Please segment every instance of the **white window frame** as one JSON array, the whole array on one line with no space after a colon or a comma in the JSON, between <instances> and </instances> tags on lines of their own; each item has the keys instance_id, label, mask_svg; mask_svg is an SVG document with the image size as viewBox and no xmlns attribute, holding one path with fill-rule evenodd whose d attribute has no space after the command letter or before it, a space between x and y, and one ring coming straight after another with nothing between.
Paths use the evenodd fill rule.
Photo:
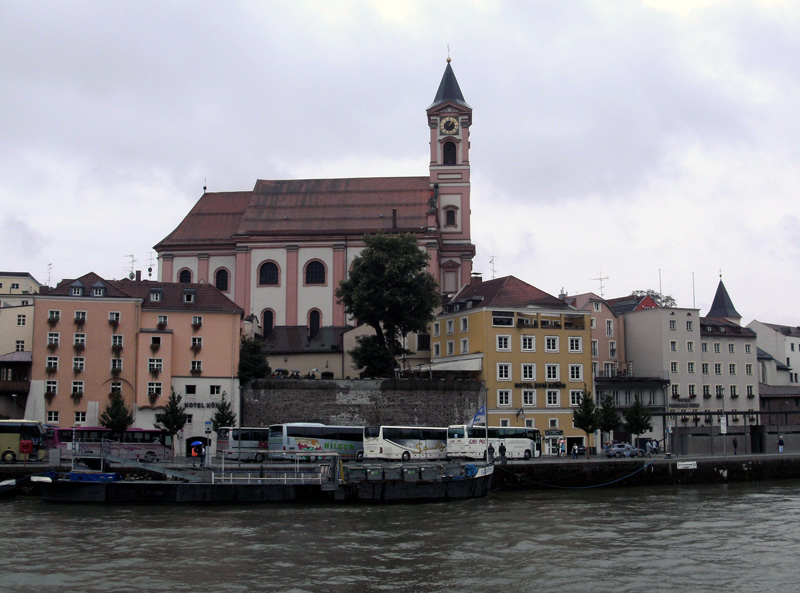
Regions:
<instances>
[{"instance_id":1,"label":"white window frame","mask_svg":"<svg viewBox=\"0 0 800 593\"><path fill-rule=\"evenodd\" d=\"M441 334L441 329L440 322L434 322L433 325L433 336L438 338Z\"/></svg>"},{"instance_id":2,"label":"white window frame","mask_svg":"<svg viewBox=\"0 0 800 593\"><path fill-rule=\"evenodd\" d=\"M59 411L48 411L47 414L47 421L48 423L57 424L59 423Z\"/></svg>"},{"instance_id":3,"label":"white window frame","mask_svg":"<svg viewBox=\"0 0 800 593\"><path fill-rule=\"evenodd\" d=\"M511 401L512 391L509 389L497 389L497 397L498 407L507 407L511 406Z\"/></svg>"},{"instance_id":4,"label":"white window frame","mask_svg":"<svg viewBox=\"0 0 800 593\"><path fill-rule=\"evenodd\" d=\"M468 332L469 325L468 322L468 318L469 317L465 316L460 318L460 331L463 332Z\"/></svg>"},{"instance_id":5,"label":"white window frame","mask_svg":"<svg viewBox=\"0 0 800 593\"><path fill-rule=\"evenodd\" d=\"M545 336L545 352L555 353L559 352L559 347L558 336Z\"/></svg>"},{"instance_id":6,"label":"white window frame","mask_svg":"<svg viewBox=\"0 0 800 593\"><path fill-rule=\"evenodd\" d=\"M497 363L497 381L512 381L511 367L511 363Z\"/></svg>"},{"instance_id":7,"label":"white window frame","mask_svg":"<svg viewBox=\"0 0 800 593\"><path fill-rule=\"evenodd\" d=\"M536 380L536 363L521 363L521 380L527 382Z\"/></svg>"},{"instance_id":8,"label":"white window frame","mask_svg":"<svg viewBox=\"0 0 800 593\"><path fill-rule=\"evenodd\" d=\"M455 330L454 329L454 319L447 319L446 322L446 334L449 335L454 334Z\"/></svg>"},{"instance_id":9,"label":"white window frame","mask_svg":"<svg viewBox=\"0 0 800 593\"><path fill-rule=\"evenodd\" d=\"M469 351L469 339L467 338L461 338L460 343L460 353L463 354L467 354Z\"/></svg>"},{"instance_id":10,"label":"white window frame","mask_svg":"<svg viewBox=\"0 0 800 593\"><path fill-rule=\"evenodd\" d=\"M520 344L521 346L521 351L526 352L535 352L535 336L531 335L522 335Z\"/></svg>"},{"instance_id":11,"label":"white window frame","mask_svg":"<svg viewBox=\"0 0 800 593\"><path fill-rule=\"evenodd\" d=\"M576 336L572 336L568 338L569 344L569 353L582 353L582 337Z\"/></svg>"},{"instance_id":12,"label":"white window frame","mask_svg":"<svg viewBox=\"0 0 800 593\"><path fill-rule=\"evenodd\" d=\"M522 401L523 407L536 407L536 389L522 389Z\"/></svg>"},{"instance_id":13,"label":"white window frame","mask_svg":"<svg viewBox=\"0 0 800 593\"><path fill-rule=\"evenodd\" d=\"M546 369L545 377L546 381L551 382L560 380L560 365L556 363L550 363L545 365L545 371Z\"/></svg>"},{"instance_id":14,"label":"white window frame","mask_svg":"<svg viewBox=\"0 0 800 593\"><path fill-rule=\"evenodd\" d=\"M496 351L509 352L511 351L511 335L496 335Z\"/></svg>"},{"instance_id":15,"label":"white window frame","mask_svg":"<svg viewBox=\"0 0 800 593\"><path fill-rule=\"evenodd\" d=\"M583 381L583 364L569 364L569 372L570 382L576 382Z\"/></svg>"},{"instance_id":16,"label":"white window frame","mask_svg":"<svg viewBox=\"0 0 800 593\"><path fill-rule=\"evenodd\" d=\"M560 407L560 390L556 389L546 389L546 407Z\"/></svg>"},{"instance_id":17,"label":"white window frame","mask_svg":"<svg viewBox=\"0 0 800 593\"><path fill-rule=\"evenodd\" d=\"M85 411L75 411L74 414L74 421L75 425L78 425L86 422L86 418L87 412Z\"/></svg>"},{"instance_id":18,"label":"white window frame","mask_svg":"<svg viewBox=\"0 0 800 593\"><path fill-rule=\"evenodd\" d=\"M570 403L570 407L578 407L580 404L582 398L583 392L582 390L577 390L573 389L569 391Z\"/></svg>"}]
</instances>

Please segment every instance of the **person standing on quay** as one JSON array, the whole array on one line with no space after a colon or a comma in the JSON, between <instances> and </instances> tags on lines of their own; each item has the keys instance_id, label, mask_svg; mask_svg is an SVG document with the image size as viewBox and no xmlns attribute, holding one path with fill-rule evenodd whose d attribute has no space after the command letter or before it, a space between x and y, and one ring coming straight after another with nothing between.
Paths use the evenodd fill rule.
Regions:
<instances>
[{"instance_id":1,"label":"person standing on quay","mask_svg":"<svg viewBox=\"0 0 800 593\"><path fill-rule=\"evenodd\" d=\"M501 442L498 451L500 456L500 460L501 464L505 464L506 462L506 448L503 442Z\"/></svg>"},{"instance_id":2,"label":"person standing on quay","mask_svg":"<svg viewBox=\"0 0 800 593\"><path fill-rule=\"evenodd\" d=\"M489 464L493 464L494 462L494 458L495 450L492 444L490 443L489 442L488 451L488 460Z\"/></svg>"},{"instance_id":3,"label":"person standing on quay","mask_svg":"<svg viewBox=\"0 0 800 593\"><path fill-rule=\"evenodd\" d=\"M777 444L779 453L783 453L784 451L784 441L781 435L780 437L779 435Z\"/></svg>"},{"instance_id":4,"label":"person standing on quay","mask_svg":"<svg viewBox=\"0 0 800 593\"><path fill-rule=\"evenodd\" d=\"M577 459L578 455L578 448L577 444L574 444L572 450L572 459Z\"/></svg>"}]
</instances>

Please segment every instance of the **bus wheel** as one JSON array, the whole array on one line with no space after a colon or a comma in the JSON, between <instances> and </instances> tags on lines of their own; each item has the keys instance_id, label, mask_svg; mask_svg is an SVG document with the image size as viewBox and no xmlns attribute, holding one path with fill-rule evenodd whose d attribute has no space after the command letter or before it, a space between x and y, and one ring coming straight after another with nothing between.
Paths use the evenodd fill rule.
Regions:
<instances>
[{"instance_id":1,"label":"bus wheel","mask_svg":"<svg viewBox=\"0 0 800 593\"><path fill-rule=\"evenodd\" d=\"M157 457L155 453L152 451L147 451L145 454L145 460L148 462L153 462L157 461Z\"/></svg>"},{"instance_id":2,"label":"bus wheel","mask_svg":"<svg viewBox=\"0 0 800 593\"><path fill-rule=\"evenodd\" d=\"M263 462L265 459L265 457L263 453L257 453L254 458L257 463L263 463Z\"/></svg>"},{"instance_id":3,"label":"bus wheel","mask_svg":"<svg viewBox=\"0 0 800 593\"><path fill-rule=\"evenodd\" d=\"M528 450L527 449L524 453L524 459L526 460L530 460L531 456L531 452Z\"/></svg>"},{"instance_id":4,"label":"bus wheel","mask_svg":"<svg viewBox=\"0 0 800 593\"><path fill-rule=\"evenodd\" d=\"M408 451L404 451L401 457L402 461L405 462L409 461L411 456L410 457L410 453Z\"/></svg>"},{"instance_id":5,"label":"bus wheel","mask_svg":"<svg viewBox=\"0 0 800 593\"><path fill-rule=\"evenodd\" d=\"M363 462L364 458L364 455L363 451L359 451L356 455L356 461L359 462Z\"/></svg>"},{"instance_id":6,"label":"bus wheel","mask_svg":"<svg viewBox=\"0 0 800 593\"><path fill-rule=\"evenodd\" d=\"M16 459L15 454L11 451L7 451L3 453L2 457L2 461L6 463L14 463Z\"/></svg>"}]
</instances>

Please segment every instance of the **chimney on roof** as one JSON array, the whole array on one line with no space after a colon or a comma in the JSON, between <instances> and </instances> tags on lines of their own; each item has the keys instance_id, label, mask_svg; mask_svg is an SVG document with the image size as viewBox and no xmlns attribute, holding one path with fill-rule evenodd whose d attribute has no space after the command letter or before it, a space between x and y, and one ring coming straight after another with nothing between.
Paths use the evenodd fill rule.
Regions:
<instances>
[{"instance_id":1,"label":"chimney on roof","mask_svg":"<svg viewBox=\"0 0 800 593\"><path fill-rule=\"evenodd\" d=\"M568 293L565 291L563 285L561 291L559 295L559 299L563 299L562 300L568 297Z\"/></svg>"},{"instance_id":2,"label":"chimney on roof","mask_svg":"<svg viewBox=\"0 0 800 593\"><path fill-rule=\"evenodd\" d=\"M141 282L142 276L141 270L136 270L135 278L136 282Z\"/></svg>"},{"instance_id":3,"label":"chimney on roof","mask_svg":"<svg viewBox=\"0 0 800 593\"><path fill-rule=\"evenodd\" d=\"M473 272L471 276L470 286L471 285L477 285L481 283L482 283L482 277L481 273L477 272Z\"/></svg>"}]
</instances>

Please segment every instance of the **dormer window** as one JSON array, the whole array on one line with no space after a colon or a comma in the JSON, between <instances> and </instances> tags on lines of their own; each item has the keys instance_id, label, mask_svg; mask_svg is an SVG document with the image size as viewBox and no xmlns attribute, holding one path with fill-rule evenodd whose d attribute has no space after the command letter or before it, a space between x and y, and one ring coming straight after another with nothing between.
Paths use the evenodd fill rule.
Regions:
<instances>
[{"instance_id":1,"label":"dormer window","mask_svg":"<svg viewBox=\"0 0 800 593\"><path fill-rule=\"evenodd\" d=\"M162 293L161 290L151 290L150 294L149 295L149 300L152 302L161 302Z\"/></svg>"},{"instance_id":2,"label":"dormer window","mask_svg":"<svg viewBox=\"0 0 800 593\"><path fill-rule=\"evenodd\" d=\"M195 302L196 294L194 290L184 290L183 297L183 302L187 304L190 304Z\"/></svg>"},{"instance_id":3,"label":"dormer window","mask_svg":"<svg viewBox=\"0 0 800 593\"><path fill-rule=\"evenodd\" d=\"M70 296L82 296L83 294L83 287L81 286L72 286L70 292Z\"/></svg>"},{"instance_id":4,"label":"dormer window","mask_svg":"<svg viewBox=\"0 0 800 593\"><path fill-rule=\"evenodd\" d=\"M104 285L99 283L92 286L92 293L91 293L93 297L104 297L106 293L106 289Z\"/></svg>"}]
</instances>

